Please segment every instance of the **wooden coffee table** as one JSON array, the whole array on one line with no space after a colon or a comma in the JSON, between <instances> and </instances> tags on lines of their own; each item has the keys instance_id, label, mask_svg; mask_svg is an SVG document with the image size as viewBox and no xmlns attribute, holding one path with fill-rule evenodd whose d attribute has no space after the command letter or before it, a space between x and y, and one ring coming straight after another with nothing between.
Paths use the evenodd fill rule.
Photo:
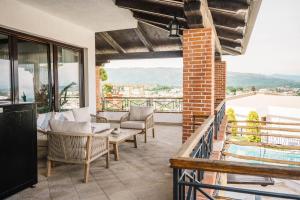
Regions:
<instances>
[{"instance_id":1,"label":"wooden coffee table","mask_svg":"<svg viewBox=\"0 0 300 200\"><path fill-rule=\"evenodd\" d=\"M107 134L109 134L109 142L113 147L112 153L114 154L115 158L116 162L117 161L120 159L119 152L119 145L122 143L126 142L130 142L134 143L134 147L137 148L137 135L141 133L142 131L143 130L131 129L120 129L120 134L116 136L111 134L110 134L113 129L111 129L107 131Z\"/></svg>"}]
</instances>

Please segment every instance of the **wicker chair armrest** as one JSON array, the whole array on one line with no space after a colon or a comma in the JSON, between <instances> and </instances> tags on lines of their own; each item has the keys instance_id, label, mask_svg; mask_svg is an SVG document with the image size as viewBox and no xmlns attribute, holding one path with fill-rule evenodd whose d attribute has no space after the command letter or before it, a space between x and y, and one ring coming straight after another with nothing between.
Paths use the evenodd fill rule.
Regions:
<instances>
[{"instance_id":1,"label":"wicker chair armrest","mask_svg":"<svg viewBox=\"0 0 300 200\"><path fill-rule=\"evenodd\" d=\"M129 112L127 112L127 113L123 115L120 119L120 122L124 122L129 120Z\"/></svg>"},{"instance_id":2,"label":"wicker chair armrest","mask_svg":"<svg viewBox=\"0 0 300 200\"><path fill-rule=\"evenodd\" d=\"M105 117L97 115L91 114L92 120L93 121L97 123L108 123L108 119Z\"/></svg>"},{"instance_id":3,"label":"wicker chair armrest","mask_svg":"<svg viewBox=\"0 0 300 200\"><path fill-rule=\"evenodd\" d=\"M107 136L101 136L97 135L96 137L94 136L92 141L91 148L91 158L97 157L102 155L108 152L109 150L109 137Z\"/></svg>"},{"instance_id":4,"label":"wicker chair armrest","mask_svg":"<svg viewBox=\"0 0 300 200\"><path fill-rule=\"evenodd\" d=\"M37 132L42 134L46 135L48 132L39 128L37 128Z\"/></svg>"},{"instance_id":5,"label":"wicker chair armrest","mask_svg":"<svg viewBox=\"0 0 300 200\"><path fill-rule=\"evenodd\" d=\"M152 113L148 115L145 120L145 126L146 130L150 128L154 127L154 114Z\"/></svg>"},{"instance_id":6,"label":"wicker chair armrest","mask_svg":"<svg viewBox=\"0 0 300 200\"><path fill-rule=\"evenodd\" d=\"M59 135L68 136L73 137L71 136L78 137L83 137L94 136L94 134L92 133L76 133L76 134L69 132L56 132L50 131L46 133L49 135Z\"/></svg>"}]
</instances>

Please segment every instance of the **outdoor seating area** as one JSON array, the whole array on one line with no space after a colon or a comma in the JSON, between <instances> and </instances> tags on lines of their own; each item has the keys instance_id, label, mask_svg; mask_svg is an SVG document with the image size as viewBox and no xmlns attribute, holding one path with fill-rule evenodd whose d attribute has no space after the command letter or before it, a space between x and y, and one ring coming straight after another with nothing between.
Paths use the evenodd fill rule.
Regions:
<instances>
[{"instance_id":1,"label":"outdoor seating area","mask_svg":"<svg viewBox=\"0 0 300 200\"><path fill-rule=\"evenodd\" d=\"M63 112L39 114L37 120L38 134L42 134L46 136L47 150L46 156L47 158L47 177L51 176L51 171L53 162L80 164L84 165L84 182L87 183L89 178L90 168L91 163L102 156L105 156L106 160L106 168L109 168L110 156L110 152L113 152L116 162L120 159L119 147L121 143L128 142L133 142L136 149L137 147L137 134L144 134L144 142L147 143L147 134L150 130L154 138L153 108L149 107L131 106L129 112L122 117L120 121L120 128L111 129L111 125L106 118L96 115L90 115L88 107L75 109Z\"/></svg>"},{"instance_id":2,"label":"outdoor seating area","mask_svg":"<svg viewBox=\"0 0 300 200\"><path fill-rule=\"evenodd\" d=\"M90 164L90 175L88 183L83 183L83 165L76 165L69 163L67 164L58 162L54 162L50 178L46 178L47 168L45 159L40 159L38 163L38 184L33 188L29 188L8 198L8 200L31 199L94 199L109 200L166 199L172 199L172 170L169 166L169 158L177 151L181 144L181 126L164 126L160 125L155 127L157 133L155 139L149 139L147 143L144 143L144 138L141 134L137 136L138 150L130 143L124 143L119 146L120 150L120 161L114 161L114 155L110 154L110 167L106 169L105 157L100 157ZM120 124L112 124L112 127L118 127Z\"/></svg>"}]
</instances>

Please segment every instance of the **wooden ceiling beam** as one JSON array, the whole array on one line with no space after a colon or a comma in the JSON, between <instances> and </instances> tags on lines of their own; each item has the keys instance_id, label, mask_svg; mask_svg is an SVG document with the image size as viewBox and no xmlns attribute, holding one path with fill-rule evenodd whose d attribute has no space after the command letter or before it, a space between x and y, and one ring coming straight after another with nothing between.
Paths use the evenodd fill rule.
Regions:
<instances>
[{"instance_id":1,"label":"wooden ceiling beam","mask_svg":"<svg viewBox=\"0 0 300 200\"><path fill-rule=\"evenodd\" d=\"M217 27L216 26L217 35L221 37L227 38L233 40L243 40L244 36L244 34L236 31L230 31L225 29L221 29Z\"/></svg>"},{"instance_id":2,"label":"wooden ceiling beam","mask_svg":"<svg viewBox=\"0 0 300 200\"><path fill-rule=\"evenodd\" d=\"M233 28L241 27L245 27L246 26L246 22L244 20L240 20L233 18L229 16L229 17L225 15L224 15L221 13L215 13L211 16L213 17L214 24L223 26Z\"/></svg>"},{"instance_id":3,"label":"wooden ceiling beam","mask_svg":"<svg viewBox=\"0 0 300 200\"><path fill-rule=\"evenodd\" d=\"M236 48L241 48L242 47L240 43L231 41L226 39L221 38L220 41L220 42L222 46L227 46L235 49Z\"/></svg>"},{"instance_id":4,"label":"wooden ceiling beam","mask_svg":"<svg viewBox=\"0 0 300 200\"><path fill-rule=\"evenodd\" d=\"M249 7L249 5L245 2L231 1L213 0L208 0L208 4L209 8L211 8L221 10L235 12L247 10Z\"/></svg>"},{"instance_id":5,"label":"wooden ceiling beam","mask_svg":"<svg viewBox=\"0 0 300 200\"><path fill-rule=\"evenodd\" d=\"M124 49L110 36L108 32L102 32L98 33L108 44L121 54L122 54L126 53L125 49ZM97 38L97 33L96 36Z\"/></svg>"},{"instance_id":6,"label":"wooden ceiling beam","mask_svg":"<svg viewBox=\"0 0 300 200\"><path fill-rule=\"evenodd\" d=\"M159 1L151 1L131 0L115 0L115 4L120 7L123 8L129 9L133 11L137 11L151 14L161 16L170 16L174 17L175 16L180 19L185 19L185 16L182 8L177 6L167 5L163 4Z\"/></svg>"},{"instance_id":7,"label":"wooden ceiling beam","mask_svg":"<svg viewBox=\"0 0 300 200\"><path fill-rule=\"evenodd\" d=\"M226 54L235 55L241 55L241 51L234 49L230 47L224 45L222 49L225 54L228 53Z\"/></svg>"},{"instance_id":8,"label":"wooden ceiling beam","mask_svg":"<svg viewBox=\"0 0 300 200\"><path fill-rule=\"evenodd\" d=\"M161 58L171 58L182 57L182 51L159 51L157 52L139 52L135 53L117 54L100 54L96 55L96 61L110 60L114 60L131 59L142 59Z\"/></svg>"},{"instance_id":9,"label":"wooden ceiling beam","mask_svg":"<svg viewBox=\"0 0 300 200\"><path fill-rule=\"evenodd\" d=\"M141 13L139 12L133 11L133 17L134 17L138 20L143 20L155 22L160 23L162 23L166 25L170 25L169 24L173 18L174 17L158 16L145 13ZM181 28L187 28L187 24L185 20L179 19L181 20L178 20L179 23Z\"/></svg>"},{"instance_id":10,"label":"wooden ceiling beam","mask_svg":"<svg viewBox=\"0 0 300 200\"><path fill-rule=\"evenodd\" d=\"M149 51L149 52L153 52L154 51L153 46L151 42L148 38L146 33L140 25L138 22L138 25L136 29L134 29L136 33L140 40Z\"/></svg>"}]
</instances>

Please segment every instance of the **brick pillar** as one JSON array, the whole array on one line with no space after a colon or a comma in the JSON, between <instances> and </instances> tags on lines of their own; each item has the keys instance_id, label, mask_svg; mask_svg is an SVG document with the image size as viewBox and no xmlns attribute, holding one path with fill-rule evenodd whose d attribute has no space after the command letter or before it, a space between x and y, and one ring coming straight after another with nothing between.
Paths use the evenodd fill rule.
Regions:
<instances>
[{"instance_id":1,"label":"brick pillar","mask_svg":"<svg viewBox=\"0 0 300 200\"><path fill-rule=\"evenodd\" d=\"M96 66L96 71L95 69L96 77L96 108L97 112L102 110L101 97L101 79L100 70L101 66Z\"/></svg>"},{"instance_id":2,"label":"brick pillar","mask_svg":"<svg viewBox=\"0 0 300 200\"><path fill-rule=\"evenodd\" d=\"M220 102L224 100L226 96L226 62L224 61L215 61L215 107L217 107L218 106Z\"/></svg>"},{"instance_id":3,"label":"brick pillar","mask_svg":"<svg viewBox=\"0 0 300 200\"><path fill-rule=\"evenodd\" d=\"M183 109L183 142L192 134L194 126L193 127L194 121L194 116L202 116L206 118L214 113L214 59L214 48L215 46L213 33L211 28L198 28L196 29L190 29L184 30L183 37Z\"/></svg>"}]
</instances>

